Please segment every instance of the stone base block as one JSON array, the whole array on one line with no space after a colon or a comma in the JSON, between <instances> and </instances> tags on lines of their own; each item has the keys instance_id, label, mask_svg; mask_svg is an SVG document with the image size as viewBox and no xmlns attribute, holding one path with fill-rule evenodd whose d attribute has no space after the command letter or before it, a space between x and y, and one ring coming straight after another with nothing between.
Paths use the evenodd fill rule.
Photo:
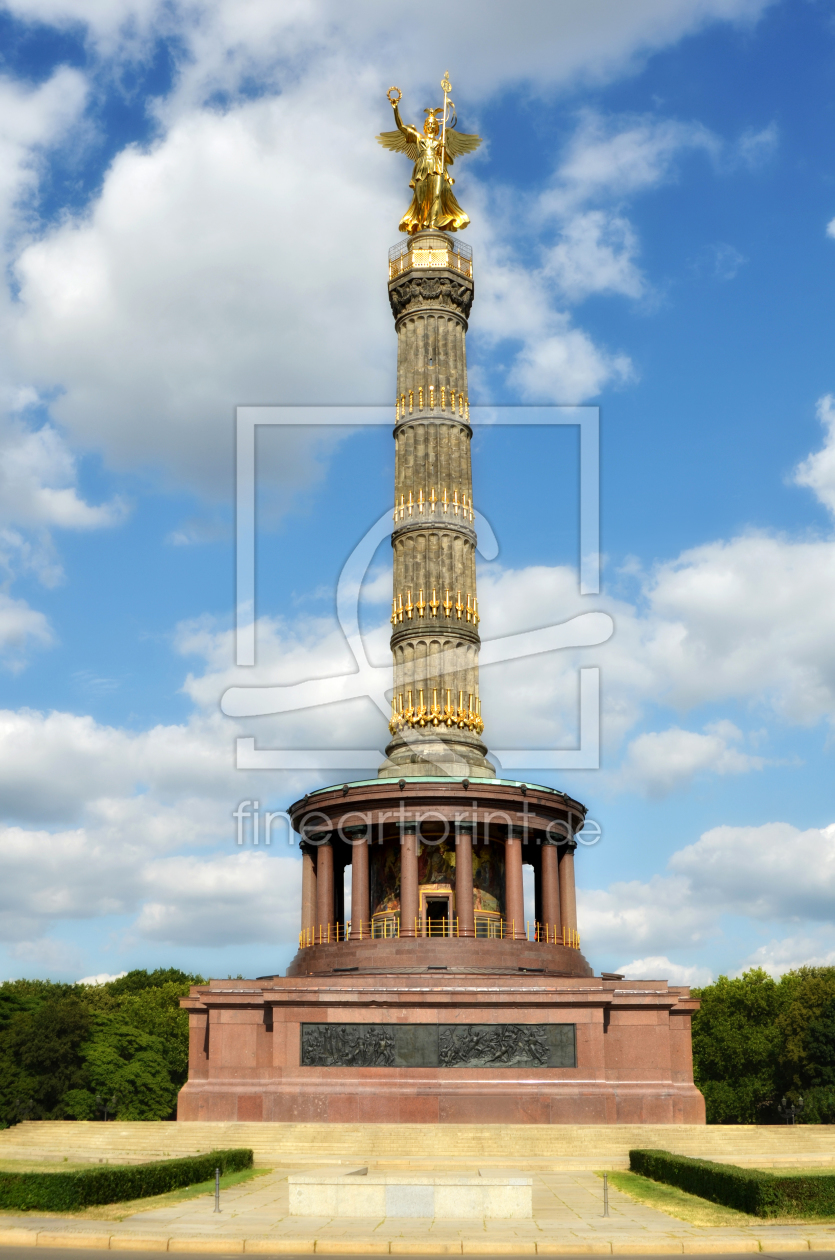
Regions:
<instances>
[{"instance_id":1,"label":"stone base block","mask_svg":"<svg viewBox=\"0 0 835 1260\"><path fill-rule=\"evenodd\" d=\"M195 1121L421 1125L492 1125L704 1124L704 1099L693 1083L690 1049L690 1014L696 1006L686 989L659 981L635 981L556 973L548 968L564 961L547 951L572 954L587 967L578 951L526 942L428 941L423 946L451 946L443 964L407 965L416 942L390 942L405 951L403 968L383 972L363 966L362 950L334 957L330 972L196 985L184 1003L190 1011L190 1073L178 1101L178 1120ZM482 965L461 962L468 950L477 951ZM356 956L346 972L337 959ZM399 1158L409 1152L403 1146L389 1153Z\"/></svg>"},{"instance_id":2,"label":"stone base block","mask_svg":"<svg viewBox=\"0 0 835 1260\"><path fill-rule=\"evenodd\" d=\"M288 1178L290 1215L309 1217L426 1218L441 1220L528 1219L532 1217L532 1178L519 1174L481 1174L369 1173L367 1167L291 1174Z\"/></svg>"}]
</instances>

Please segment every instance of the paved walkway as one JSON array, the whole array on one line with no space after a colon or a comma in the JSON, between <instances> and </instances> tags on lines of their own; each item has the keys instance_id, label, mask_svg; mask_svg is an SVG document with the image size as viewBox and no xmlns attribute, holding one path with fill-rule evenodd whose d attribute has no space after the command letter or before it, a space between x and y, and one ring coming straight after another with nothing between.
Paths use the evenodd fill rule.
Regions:
<instances>
[{"instance_id":1,"label":"paved walkway","mask_svg":"<svg viewBox=\"0 0 835 1260\"><path fill-rule=\"evenodd\" d=\"M284 1168L221 1192L222 1213L215 1215L213 1196L203 1196L174 1206L137 1212L122 1222L3 1215L0 1219L0 1244L186 1251L346 1254L612 1254L658 1254L753 1251L835 1250L835 1226L750 1226L739 1228L699 1228L640 1204L609 1186L609 1218L603 1218L603 1181L590 1171L541 1173L533 1175L533 1216L532 1220L465 1222L420 1219L306 1218L288 1215L288 1174L294 1169Z\"/></svg>"}]
</instances>

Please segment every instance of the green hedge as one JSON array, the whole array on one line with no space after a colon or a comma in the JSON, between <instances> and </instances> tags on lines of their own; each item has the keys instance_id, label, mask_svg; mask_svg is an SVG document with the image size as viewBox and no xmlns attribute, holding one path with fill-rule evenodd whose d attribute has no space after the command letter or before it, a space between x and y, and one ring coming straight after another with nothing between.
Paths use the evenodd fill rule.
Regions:
<instances>
[{"instance_id":1,"label":"green hedge","mask_svg":"<svg viewBox=\"0 0 835 1260\"><path fill-rule=\"evenodd\" d=\"M630 1150L630 1169L653 1180L670 1184L695 1195L751 1215L763 1217L788 1216L822 1216L835 1215L835 1174L777 1174L673 1154L662 1150L637 1150Z\"/></svg>"},{"instance_id":2,"label":"green hedge","mask_svg":"<svg viewBox=\"0 0 835 1260\"><path fill-rule=\"evenodd\" d=\"M253 1166L253 1152L250 1148L212 1151L206 1155L132 1165L97 1166L87 1170L68 1172L0 1172L0 1208L13 1210L72 1211L89 1206L118 1202L152 1196L213 1178L218 1167L224 1173L249 1168Z\"/></svg>"}]
</instances>

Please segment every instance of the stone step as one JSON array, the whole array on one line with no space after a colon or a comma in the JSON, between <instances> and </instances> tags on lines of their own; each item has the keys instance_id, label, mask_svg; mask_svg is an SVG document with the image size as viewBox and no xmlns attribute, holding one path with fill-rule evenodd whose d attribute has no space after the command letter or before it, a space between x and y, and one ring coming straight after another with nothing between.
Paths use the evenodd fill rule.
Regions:
<instances>
[{"instance_id":1,"label":"stone step","mask_svg":"<svg viewBox=\"0 0 835 1260\"><path fill-rule=\"evenodd\" d=\"M607 1126L395 1125L133 1122L30 1122L0 1132L0 1159L71 1159L75 1161L133 1162L203 1152L219 1147L252 1146L258 1162L312 1164L346 1160L428 1162L446 1167L466 1161L526 1161L530 1166L604 1168L625 1167L630 1147L656 1147L694 1156L759 1166L835 1166L835 1126L719 1126L617 1125Z\"/></svg>"}]
</instances>

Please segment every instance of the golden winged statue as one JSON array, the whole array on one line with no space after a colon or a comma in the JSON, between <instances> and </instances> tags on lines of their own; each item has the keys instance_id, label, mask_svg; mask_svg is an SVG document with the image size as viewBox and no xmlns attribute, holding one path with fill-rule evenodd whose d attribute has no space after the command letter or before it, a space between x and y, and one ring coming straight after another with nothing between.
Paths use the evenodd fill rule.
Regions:
<instances>
[{"instance_id":1,"label":"golden winged statue","mask_svg":"<svg viewBox=\"0 0 835 1260\"><path fill-rule=\"evenodd\" d=\"M399 225L399 231L413 234L426 228L454 232L466 228L470 221L452 193L453 180L447 171L457 156L476 150L482 141L478 135L458 133L447 120L447 84L444 80L445 102L443 107L425 110L426 117L422 133L414 126L402 122L399 111L400 89L390 89L389 99L392 106L397 130L381 133L377 138L379 143L389 151L405 153L415 165L409 187L414 190L412 201ZM398 91L397 99L392 99L392 91ZM437 119L442 114L442 125Z\"/></svg>"}]
</instances>

